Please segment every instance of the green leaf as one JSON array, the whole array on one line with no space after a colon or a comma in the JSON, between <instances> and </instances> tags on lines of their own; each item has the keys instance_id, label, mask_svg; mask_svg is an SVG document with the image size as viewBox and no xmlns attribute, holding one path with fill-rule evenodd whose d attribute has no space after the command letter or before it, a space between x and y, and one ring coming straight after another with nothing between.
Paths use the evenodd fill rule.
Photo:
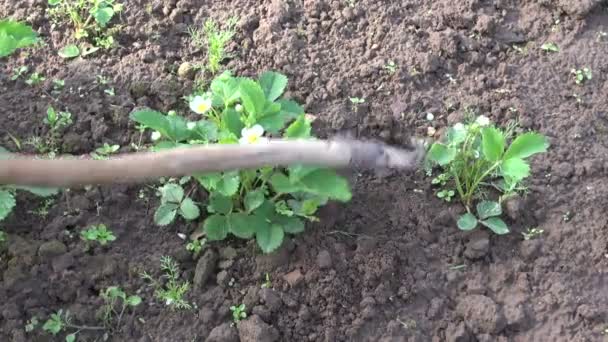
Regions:
<instances>
[{"instance_id":1,"label":"green leaf","mask_svg":"<svg viewBox=\"0 0 608 342\"><path fill-rule=\"evenodd\" d=\"M245 125L241 119L241 115L234 109L230 108L225 110L223 114L222 121L226 129L230 132L236 136L241 136L241 132Z\"/></svg>"},{"instance_id":2,"label":"green leaf","mask_svg":"<svg viewBox=\"0 0 608 342\"><path fill-rule=\"evenodd\" d=\"M10 55L17 49L33 45L38 42L38 34L30 26L20 22L7 19L0 20L0 57L4 57Z\"/></svg>"},{"instance_id":3,"label":"green leaf","mask_svg":"<svg viewBox=\"0 0 608 342\"><path fill-rule=\"evenodd\" d=\"M253 237L255 233L257 227L261 227L265 225L270 225L264 219L258 216L254 215L248 215L245 213L233 213L228 216L228 220L230 228L230 232L234 235L239 238L245 239L249 239Z\"/></svg>"},{"instance_id":4,"label":"green leaf","mask_svg":"<svg viewBox=\"0 0 608 342\"><path fill-rule=\"evenodd\" d=\"M279 113L272 113L274 114L269 114L259 118L255 121L263 127L265 131L272 134L276 134L284 128L285 122L285 118Z\"/></svg>"},{"instance_id":5,"label":"green leaf","mask_svg":"<svg viewBox=\"0 0 608 342\"><path fill-rule=\"evenodd\" d=\"M281 115L285 117L287 119L295 119L301 115L305 113L304 109L297 103L295 101L282 99L277 101L281 106Z\"/></svg>"},{"instance_id":6,"label":"green leaf","mask_svg":"<svg viewBox=\"0 0 608 342\"><path fill-rule=\"evenodd\" d=\"M264 202L265 198L264 189L261 188L256 190L248 192L245 197L244 200L245 210L246 208L247 212L251 212L256 209Z\"/></svg>"},{"instance_id":7,"label":"green leaf","mask_svg":"<svg viewBox=\"0 0 608 342\"><path fill-rule=\"evenodd\" d=\"M186 140L190 137L191 133L187 127L187 121L181 116L174 115L172 116L166 116L167 124L168 124L167 137L175 141L182 141Z\"/></svg>"},{"instance_id":8,"label":"green leaf","mask_svg":"<svg viewBox=\"0 0 608 342\"><path fill-rule=\"evenodd\" d=\"M71 333L67 335L66 334L65 341L66 342L75 342L76 340L76 335L75 333Z\"/></svg>"},{"instance_id":9,"label":"green leaf","mask_svg":"<svg viewBox=\"0 0 608 342\"><path fill-rule=\"evenodd\" d=\"M164 185L160 190L162 196L161 201L163 203L169 202L176 203L180 203L184 197L184 192L183 188L179 185L171 183Z\"/></svg>"},{"instance_id":10,"label":"green leaf","mask_svg":"<svg viewBox=\"0 0 608 342\"><path fill-rule=\"evenodd\" d=\"M284 136L288 138L309 138L311 135L311 130L312 128L310 122L306 119L305 115L300 115L298 119L289 125L285 131Z\"/></svg>"},{"instance_id":11,"label":"green leaf","mask_svg":"<svg viewBox=\"0 0 608 342\"><path fill-rule=\"evenodd\" d=\"M497 217L492 217L485 220L480 221L480 223L488 228L498 235L503 235L509 233L509 231L508 227L505 222L501 219Z\"/></svg>"},{"instance_id":12,"label":"green leaf","mask_svg":"<svg viewBox=\"0 0 608 342\"><path fill-rule=\"evenodd\" d=\"M218 193L212 193L209 199L208 211L212 213L228 214L232 211L233 207L233 202L231 197L224 196Z\"/></svg>"},{"instance_id":13,"label":"green leaf","mask_svg":"<svg viewBox=\"0 0 608 342\"><path fill-rule=\"evenodd\" d=\"M294 183L294 184L298 182L304 177L311 173L316 171L320 169L319 167L310 166L298 165L293 165L288 168L289 172L289 178L290 182Z\"/></svg>"},{"instance_id":14,"label":"green leaf","mask_svg":"<svg viewBox=\"0 0 608 342\"><path fill-rule=\"evenodd\" d=\"M0 57L3 57L11 55L12 53L16 51L18 42L12 37L5 32L0 32Z\"/></svg>"},{"instance_id":15,"label":"green leaf","mask_svg":"<svg viewBox=\"0 0 608 342\"><path fill-rule=\"evenodd\" d=\"M222 195L230 197L234 195L238 191L240 183L240 179L237 171L230 171L232 172L227 172L222 175L222 179L218 182L216 188Z\"/></svg>"},{"instance_id":16,"label":"green leaf","mask_svg":"<svg viewBox=\"0 0 608 342\"><path fill-rule=\"evenodd\" d=\"M26 186L22 186L18 185L20 186L14 186L12 187L18 190L24 190L41 197L50 197L50 196L58 194L60 189L59 188L37 187Z\"/></svg>"},{"instance_id":17,"label":"green leaf","mask_svg":"<svg viewBox=\"0 0 608 342\"><path fill-rule=\"evenodd\" d=\"M502 214L502 211L501 206L498 202L492 201L482 201L478 203L476 207L479 218L483 220L489 217L498 216Z\"/></svg>"},{"instance_id":18,"label":"green leaf","mask_svg":"<svg viewBox=\"0 0 608 342\"><path fill-rule=\"evenodd\" d=\"M476 217L472 214L471 213L467 213L463 215L457 220L457 224L460 230L468 231L472 230L476 227L478 222Z\"/></svg>"},{"instance_id":19,"label":"green leaf","mask_svg":"<svg viewBox=\"0 0 608 342\"><path fill-rule=\"evenodd\" d=\"M430 160L440 165L440 166L444 166L448 164L453 161L456 156L457 151L455 149L447 147L447 146L440 143L434 143L431 147L428 153L428 156Z\"/></svg>"},{"instance_id":20,"label":"green leaf","mask_svg":"<svg viewBox=\"0 0 608 342\"><path fill-rule=\"evenodd\" d=\"M282 228L278 225L270 225L262 227L256 227L256 240L258 245L262 250L266 254L270 253L274 251L280 247L283 241L284 237L284 232Z\"/></svg>"},{"instance_id":21,"label":"green leaf","mask_svg":"<svg viewBox=\"0 0 608 342\"><path fill-rule=\"evenodd\" d=\"M517 158L523 159L538 153L542 153L546 152L549 146L548 140L543 136L537 133L528 132L530 133L525 133L517 137L511 144L504 155L504 159Z\"/></svg>"},{"instance_id":22,"label":"green leaf","mask_svg":"<svg viewBox=\"0 0 608 342\"><path fill-rule=\"evenodd\" d=\"M288 177L282 173L277 172L270 178L270 182L275 192L280 193L289 193L298 191L299 187L291 183Z\"/></svg>"},{"instance_id":23,"label":"green leaf","mask_svg":"<svg viewBox=\"0 0 608 342\"><path fill-rule=\"evenodd\" d=\"M11 192L3 190L0 190L0 221L6 218L12 211L16 205L16 201L14 196Z\"/></svg>"},{"instance_id":24,"label":"green leaf","mask_svg":"<svg viewBox=\"0 0 608 342\"><path fill-rule=\"evenodd\" d=\"M48 0L48 4L51 6L55 6L59 4L59 2L60 4L62 0Z\"/></svg>"},{"instance_id":25,"label":"green leaf","mask_svg":"<svg viewBox=\"0 0 608 342\"><path fill-rule=\"evenodd\" d=\"M138 306L142 301L141 297L137 296L138 295L135 295L127 297L126 302L127 305L133 307Z\"/></svg>"},{"instance_id":26,"label":"green leaf","mask_svg":"<svg viewBox=\"0 0 608 342\"><path fill-rule=\"evenodd\" d=\"M211 241L216 241L223 240L227 237L229 228L226 216L217 214L207 217L203 225L204 231L206 232L207 238Z\"/></svg>"},{"instance_id":27,"label":"green leaf","mask_svg":"<svg viewBox=\"0 0 608 342\"><path fill-rule=\"evenodd\" d=\"M70 44L65 47L59 51L59 56L63 58L72 58L76 57L80 55L80 52L79 47L73 44Z\"/></svg>"},{"instance_id":28,"label":"green leaf","mask_svg":"<svg viewBox=\"0 0 608 342\"><path fill-rule=\"evenodd\" d=\"M194 127L195 138L210 142L218 140L218 128L216 124L212 122L206 120L202 120L197 122L195 128Z\"/></svg>"},{"instance_id":29,"label":"green leaf","mask_svg":"<svg viewBox=\"0 0 608 342\"><path fill-rule=\"evenodd\" d=\"M156 210L154 216L154 220L157 225L161 226L165 226L169 224L174 221L179 205L176 203L166 203L160 205Z\"/></svg>"},{"instance_id":30,"label":"green leaf","mask_svg":"<svg viewBox=\"0 0 608 342\"><path fill-rule=\"evenodd\" d=\"M497 129L493 127L484 127L481 132L482 134L482 150L484 155L488 161L494 162L500 160L503 154L505 146L505 139L503 134Z\"/></svg>"},{"instance_id":31,"label":"green leaf","mask_svg":"<svg viewBox=\"0 0 608 342\"><path fill-rule=\"evenodd\" d=\"M196 175L195 177L197 180L207 191L212 192L217 189L217 185L222 179L222 174L218 173L210 173L206 174Z\"/></svg>"},{"instance_id":32,"label":"green leaf","mask_svg":"<svg viewBox=\"0 0 608 342\"><path fill-rule=\"evenodd\" d=\"M328 169L319 169L307 175L300 180L301 184L305 187L307 191L319 195L326 196L329 198L344 202L350 201L352 195L348 181L343 177L339 176L335 171Z\"/></svg>"},{"instance_id":33,"label":"green leaf","mask_svg":"<svg viewBox=\"0 0 608 342\"><path fill-rule=\"evenodd\" d=\"M102 28L106 26L112 18L113 17L115 13L112 7L101 7L92 13L92 14L96 21Z\"/></svg>"},{"instance_id":34,"label":"green leaf","mask_svg":"<svg viewBox=\"0 0 608 342\"><path fill-rule=\"evenodd\" d=\"M501 167L503 176L517 182L529 176L530 174L530 167L527 162L522 159L518 158L512 158L504 160Z\"/></svg>"},{"instance_id":35,"label":"green leaf","mask_svg":"<svg viewBox=\"0 0 608 342\"><path fill-rule=\"evenodd\" d=\"M559 48L555 43L551 42L547 42L541 45L541 49L548 52L559 52Z\"/></svg>"},{"instance_id":36,"label":"green leaf","mask_svg":"<svg viewBox=\"0 0 608 342\"><path fill-rule=\"evenodd\" d=\"M467 131L463 125L462 129L457 129L453 127L450 127L447 129L446 136L449 144L453 146L461 143L465 140L467 135Z\"/></svg>"},{"instance_id":37,"label":"green leaf","mask_svg":"<svg viewBox=\"0 0 608 342\"><path fill-rule=\"evenodd\" d=\"M210 88L211 88L214 100L214 105L217 105L219 107L225 107L231 105L234 101L238 99L239 95L239 84L238 80L230 76L222 74L214 79L211 83Z\"/></svg>"},{"instance_id":38,"label":"green leaf","mask_svg":"<svg viewBox=\"0 0 608 342\"><path fill-rule=\"evenodd\" d=\"M262 89L258 83L252 80L248 79L243 79L240 83L240 93L244 108L249 114L258 115L263 111L266 100L264 93Z\"/></svg>"},{"instance_id":39,"label":"green leaf","mask_svg":"<svg viewBox=\"0 0 608 342\"><path fill-rule=\"evenodd\" d=\"M260 76L259 83L265 95L267 100L272 102L279 98L285 89L287 84L288 80L286 76L276 72L271 71L267 71Z\"/></svg>"},{"instance_id":40,"label":"green leaf","mask_svg":"<svg viewBox=\"0 0 608 342\"><path fill-rule=\"evenodd\" d=\"M135 121L153 130L160 132L164 137L169 137L169 124L166 116L157 111L152 110L148 109L141 110L135 111L130 114L130 118Z\"/></svg>"},{"instance_id":41,"label":"green leaf","mask_svg":"<svg viewBox=\"0 0 608 342\"><path fill-rule=\"evenodd\" d=\"M200 210L199 208L194 202L191 198L187 197L181 202L180 207L180 212L182 217L187 220L193 220L199 217L200 215Z\"/></svg>"},{"instance_id":42,"label":"green leaf","mask_svg":"<svg viewBox=\"0 0 608 342\"><path fill-rule=\"evenodd\" d=\"M289 217L281 215L278 215L275 222L283 228L284 232L291 234L297 234L302 232L305 230L305 226L304 222L300 219L296 217Z\"/></svg>"}]
</instances>

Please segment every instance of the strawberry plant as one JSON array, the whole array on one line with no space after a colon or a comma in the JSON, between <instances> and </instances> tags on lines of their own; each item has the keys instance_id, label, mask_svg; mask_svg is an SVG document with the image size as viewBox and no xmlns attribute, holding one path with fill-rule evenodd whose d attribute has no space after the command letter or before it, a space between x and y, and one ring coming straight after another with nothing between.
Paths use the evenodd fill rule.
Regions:
<instances>
[{"instance_id":1,"label":"strawberry plant","mask_svg":"<svg viewBox=\"0 0 608 342\"><path fill-rule=\"evenodd\" d=\"M117 27L110 28L110 23L114 17L123 11L123 5L114 0L48 0L48 6L47 11L51 19L57 23L62 23L66 22L70 24L75 28L74 37L78 40L85 39L89 39L98 47L109 48L114 45L114 34L121 28ZM69 57L74 57L80 54L80 50L75 46L70 45L68 51L62 50L63 54Z\"/></svg>"},{"instance_id":2,"label":"strawberry plant","mask_svg":"<svg viewBox=\"0 0 608 342\"><path fill-rule=\"evenodd\" d=\"M314 221L316 211L330 200L349 201L351 194L348 182L332 170L301 165L294 165L285 168L274 167L192 175L190 182L194 182L194 186L200 186L210 194L205 208L208 214L200 228L206 236L207 241L225 240L229 235L246 240L254 238L263 252L269 253L280 247L286 234L296 234L304 231L306 221ZM301 106L293 101L281 98L288 81L284 75L274 72L265 72L257 79L234 77L227 71L212 80L209 90L196 92L186 98L192 111L201 115L201 120L189 121L173 112L167 115L148 109L139 110L131 113L131 119L153 130L152 137L154 141L153 150L214 143L225 144L263 144L268 140L267 133L287 139L311 139L311 126ZM188 221L198 218L197 204L185 195L181 185L165 188L161 205L155 213L155 222L160 225L170 224L178 214Z\"/></svg>"},{"instance_id":3,"label":"strawberry plant","mask_svg":"<svg viewBox=\"0 0 608 342\"><path fill-rule=\"evenodd\" d=\"M475 121L466 123L458 123L448 129L442 140L432 144L428 154L428 160L442 169L443 173L433 180L433 184L438 184L444 187L454 187L467 212L460 217L457 223L459 228L463 230L472 230L480 224L490 229L497 234L505 234L509 232L507 225L500 217L502 211L500 202L484 200L482 187L491 187L497 189L504 194L511 194L517 191L522 181L530 175L530 167L526 159L538 153L546 152L549 145L546 137L534 132L528 132L515 136L513 129L503 130L494 126L487 117L479 116ZM481 199L474 208L474 202Z\"/></svg>"},{"instance_id":4,"label":"strawberry plant","mask_svg":"<svg viewBox=\"0 0 608 342\"><path fill-rule=\"evenodd\" d=\"M15 52L18 49L28 47L38 43L39 40L38 35L31 27L23 23L7 19L2 19L0 22L0 58L8 56Z\"/></svg>"}]
</instances>

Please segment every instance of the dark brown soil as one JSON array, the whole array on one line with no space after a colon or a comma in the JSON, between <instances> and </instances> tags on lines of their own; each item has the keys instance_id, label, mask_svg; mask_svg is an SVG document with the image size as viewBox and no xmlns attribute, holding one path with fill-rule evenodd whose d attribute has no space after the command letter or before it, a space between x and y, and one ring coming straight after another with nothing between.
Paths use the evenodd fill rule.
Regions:
<instances>
[{"instance_id":1,"label":"dark brown soil","mask_svg":"<svg viewBox=\"0 0 608 342\"><path fill-rule=\"evenodd\" d=\"M608 325L608 82L608 18L607 3L599 0L559 1L535 0L407 0L399 1L355 0L352 7L344 0L280 1L126 0L118 49L67 62L56 53L71 40L69 29L51 27L45 16L46 0L0 0L0 15L28 20L44 37L49 46L2 61L0 77L0 145L16 150L8 132L22 140L44 132L42 121L48 104L74 113L75 122L62 137L63 153L87 153L107 142L127 147L140 138L127 116L136 105L166 110L183 107L182 97L192 90L193 81L180 79L175 73L180 63L203 61L206 53L192 48L185 28L211 17L222 21L233 14L241 17L225 68L249 77L267 70L279 70L290 78L289 96L305 104L307 112L318 116L317 129L324 136L345 130L398 143L411 131L426 135L428 113L434 113L436 129L455 122L471 107L500 123L519 117L523 127L541 131L552 139L550 152L534 159L528 195L512 206L511 235L498 237L481 230L466 234L456 228L454 218L461 209L437 199L424 172L384 177L360 174L353 178L354 198L350 204L330 209L324 220L290 242L276 254L262 257L252 245L212 244L201 260L192 260L177 232L189 233L196 227L179 222L164 230L154 225L151 216L158 200L146 187L118 186L62 193L45 216L30 213L43 205L43 200L22 194L17 209L3 226L9 240L0 256L0 341L52 341L46 333L25 333L26 321L35 315L43 321L57 309L70 309L77 324L98 325L99 291L114 284L143 297L144 303L124 318L122 328L111 336L112 341L536 341L601 341ZM185 279L192 280L196 269L212 273L205 283L192 289L187 296L197 309L173 313L156 300L137 274L144 269L158 276L159 258L165 254L178 259ZM78 232L91 223L105 223L119 238L108 247L84 253ZM47 81L34 87L9 79L13 69L23 64L46 75ZM232 328L229 306L246 303L250 319ZM583 86L575 85L570 69L591 67L594 77ZM110 96L95 84L96 75L106 75L117 96ZM534 226L546 232L534 240L524 241L520 233ZM65 79L65 91L52 95L52 78ZM347 97L365 97L366 104L353 111ZM561 51L548 54L539 48L545 42L555 42ZM101 340L102 333L81 333L78 340ZM269 272L274 289L261 289L265 272ZM399 68L393 73L382 67L392 60Z\"/></svg>"}]
</instances>

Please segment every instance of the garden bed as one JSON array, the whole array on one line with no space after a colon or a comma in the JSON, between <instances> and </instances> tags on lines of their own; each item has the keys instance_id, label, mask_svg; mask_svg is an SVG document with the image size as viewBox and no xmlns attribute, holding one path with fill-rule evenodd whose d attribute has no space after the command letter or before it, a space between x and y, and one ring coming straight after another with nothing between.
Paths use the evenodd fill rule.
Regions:
<instances>
[{"instance_id":1,"label":"garden bed","mask_svg":"<svg viewBox=\"0 0 608 342\"><path fill-rule=\"evenodd\" d=\"M100 291L115 285L144 301L126 312L116 330L81 330L78 341L101 340L106 333L111 341L456 341L600 341L608 330L608 219L606 215L608 159L608 7L605 1L375 1L371 0L299 1L124 1L124 10L116 22L125 26L116 34L117 47L74 59L60 58L58 51L74 41L70 27L53 27L45 14L46 0L22 1L0 0L0 16L24 20L40 33L47 46L22 51L2 61L0 72L0 145L12 151L36 152L27 139L46 134L47 106L71 112L73 122L57 141L60 153L87 154L106 143L119 145L126 153L141 137L129 115L136 108L189 111L183 97L190 95L196 81L177 70L184 63L206 63L206 51L193 46L187 28L212 18L223 24L233 15L240 17L223 68L241 76L253 77L272 69L290 78L286 96L297 101L315 118L314 130L321 138L344 132L402 145L411 134L427 136L429 126L439 130L460 121L470 111L485 115L501 126L517 118L524 129L537 130L551 139L549 152L534 157L526 195L508 204L505 216L512 233L499 236L484 228L465 233L455 225L463 207L440 199L424 171L378 175L358 172L348 175L354 192L351 202L330 204L305 232L287 240L279 251L264 256L254 241L232 240L208 243L199 258L194 258L179 234L189 235L199 224L178 219L166 228L155 225L154 213L159 201L150 185L116 185L64 192L50 200L20 193L16 210L2 225L7 237L0 254L0 341L64 340L62 334L52 337L40 327L56 310L69 310L76 325L99 326ZM185 298L193 308L173 311L154 297L154 291L140 275L143 270L158 278L162 256L169 256L179 263L179 278L193 283ZM103 223L116 235L116 241L87 250L79 235L85 227ZM248 318L233 326L231 307L244 303ZM588 67L593 77L578 85L570 70ZM25 82L34 70L47 79L33 86ZM529 241L521 235L534 227L544 232ZM13 71L25 65L30 71L12 81ZM33 316L40 322L32 332L25 330ZM541 47L553 42L557 51ZM65 81L57 90L53 79ZM355 105L349 98L366 99Z\"/></svg>"}]
</instances>

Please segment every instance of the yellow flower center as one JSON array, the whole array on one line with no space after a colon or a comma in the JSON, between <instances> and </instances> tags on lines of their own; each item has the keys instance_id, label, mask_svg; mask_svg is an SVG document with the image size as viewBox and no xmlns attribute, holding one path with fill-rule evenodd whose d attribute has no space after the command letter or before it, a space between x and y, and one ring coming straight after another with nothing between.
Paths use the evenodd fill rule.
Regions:
<instances>
[{"instance_id":1,"label":"yellow flower center","mask_svg":"<svg viewBox=\"0 0 608 342\"><path fill-rule=\"evenodd\" d=\"M208 110L209 108L209 106L207 102L200 102L202 103L198 104L197 109L200 112L204 112Z\"/></svg>"},{"instance_id":2,"label":"yellow flower center","mask_svg":"<svg viewBox=\"0 0 608 342\"><path fill-rule=\"evenodd\" d=\"M259 137L258 136L254 134L250 134L247 138L248 143L252 144L256 142L257 142Z\"/></svg>"}]
</instances>

